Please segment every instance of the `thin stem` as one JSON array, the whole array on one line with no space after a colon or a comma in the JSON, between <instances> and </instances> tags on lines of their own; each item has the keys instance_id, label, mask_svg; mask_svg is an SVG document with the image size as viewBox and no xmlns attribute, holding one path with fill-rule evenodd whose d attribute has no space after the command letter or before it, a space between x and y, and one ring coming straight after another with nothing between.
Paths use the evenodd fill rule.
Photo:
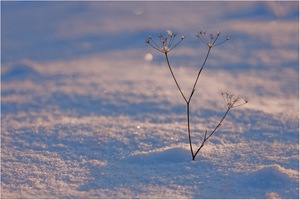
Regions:
<instances>
[{"instance_id":1,"label":"thin stem","mask_svg":"<svg viewBox=\"0 0 300 200\"><path fill-rule=\"evenodd\" d=\"M215 132L221 125L223 121L227 115L229 111L231 108L228 108L224 115L217 126L215 128L206 138L207 133L207 129L204 137L204 138L201 145L200 146L196 152L193 156L196 157L196 156L201 149L204 145L204 144Z\"/></svg>"},{"instance_id":2,"label":"thin stem","mask_svg":"<svg viewBox=\"0 0 300 200\"><path fill-rule=\"evenodd\" d=\"M218 40L219 36L218 34L212 44L214 46L216 41Z\"/></svg>"},{"instance_id":3,"label":"thin stem","mask_svg":"<svg viewBox=\"0 0 300 200\"><path fill-rule=\"evenodd\" d=\"M158 44L157 44L150 36L146 42L147 43L152 47L157 50L160 51L160 48Z\"/></svg>"},{"instance_id":4,"label":"thin stem","mask_svg":"<svg viewBox=\"0 0 300 200\"><path fill-rule=\"evenodd\" d=\"M170 48L170 51L179 45L184 38L185 37L181 37L181 38L178 43L177 42L174 46Z\"/></svg>"},{"instance_id":5,"label":"thin stem","mask_svg":"<svg viewBox=\"0 0 300 200\"><path fill-rule=\"evenodd\" d=\"M190 106L189 108L189 102L187 102L187 118L188 130L188 134L189 140L190 150L192 155L193 161L194 159L194 154L192 146L192 143L190 129L190 123L189 116L190 118L189 110Z\"/></svg>"},{"instance_id":6,"label":"thin stem","mask_svg":"<svg viewBox=\"0 0 300 200\"><path fill-rule=\"evenodd\" d=\"M227 108L227 110L224 115L220 122L219 123L211 133L211 135L210 133L208 137L205 138L208 139L209 139L217 129L222 123L225 118L226 117L228 113L231 108Z\"/></svg>"},{"instance_id":7,"label":"thin stem","mask_svg":"<svg viewBox=\"0 0 300 200\"><path fill-rule=\"evenodd\" d=\"M204 37L200 34L196 36L205 44L207 44L208 43Z\"/></svg>"},{"instance_id":8,"label":"thin stem","mask_svg":"<svg viewBox=\"0 0 300 200\"><path fill-rule=\"evenodd\" d=\"M167 62L169 68L173 78L175 82L177 87L186 103L188 103L188 102L179 85L176 79L172 69L170 65L169 60L166 52L165 55Z\"/></svg>"},{"instance_id":9,"label":"thin stem","mask_svg":"<svg viewBox=\"0 0 300 200\"><path fill-rule=\"evenodd\" d=\"M176 35L175 33L174 36L173 34L170 38L170 41L168 45L168 46L170 49L175 39Z\"/></svg>"},{"instance_id":10,"label":"thin stem","mask_svg":"<svg viewBox=\"0 0 300 200\"><path fill-rule=\"evenodd\" d=\"M189 98L188 102L190 102L195 90L198 80L203 69L205 65L211 50L211 47L209 47L209 48L204 61L198 73L192 89L192 91Z\"/></svg>"}]
</instances>

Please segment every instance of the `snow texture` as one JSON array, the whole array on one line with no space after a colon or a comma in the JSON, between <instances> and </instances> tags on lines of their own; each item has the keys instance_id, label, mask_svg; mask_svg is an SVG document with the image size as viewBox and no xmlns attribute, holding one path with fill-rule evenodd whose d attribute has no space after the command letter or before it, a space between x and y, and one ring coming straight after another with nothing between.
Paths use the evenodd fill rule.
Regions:
<instances>
[{"instance_id":1,"label":"snow texture","mask_svg":"<svg viewBox=\"0 0 300 200\"><path fill-rule=\"evenodd\" d=\"M270 71L250 71L232 74L223 70L207 69L196 92L192 106L192 129L194 148L200 143L205 129L212 130L226 109L219 92L221 88L228 86L236 94L247 97L251 101L246 106L232 110L220 128L210 139L193 162L191 157L186 130L185 106L174 84L166 67L139 61L106 59L108 55L99 55L72 61L61 61L45 63L38 63L28 60L2 66L2 81L1 182L2 198L299 198L298 96L296 83L298 76L292 69L283 69L280 76ZM190 78L195 69L178 66L175 70L180 76L180 81L187 86L192 84Z\"/></svg>"}]
</instances>

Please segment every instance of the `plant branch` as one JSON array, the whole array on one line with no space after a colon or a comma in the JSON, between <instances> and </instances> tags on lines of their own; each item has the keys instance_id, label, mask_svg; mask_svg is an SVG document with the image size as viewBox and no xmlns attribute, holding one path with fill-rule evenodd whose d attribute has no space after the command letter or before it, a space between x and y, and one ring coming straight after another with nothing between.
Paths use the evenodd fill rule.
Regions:
<instances>
[{"instance_id":1,"label":"plant branch","mask_svg":"<svg viewBox=\"0 0 300 200\"><path fill-rule=\"evenodd\" d=\"M165 53L166 60L171 73L173 78L175 82L177 87L186 103L188 103L188 102L179 85L176 78L170 65L170 64L167 53Z\"/></svg>"},{"instance_id":2,"label":"plant branch","mask_svg":"<svg viewBox=\"0 0 300 200\"><path fill-rule=\"evenodd\" d=\"M190 102L195 90L196 90L196 86L201 73L205 65L209 55L212 47L209 47L209 48L204 61L198 73L192 89L192 91L189 98L188 102Z\"/></svg>"},{"instance_id":3,"label":"plant branch","mask_svg":"<svg viewBox=\"0 0 300 200\"><path fill-rule=\"evenodd\" d=\"M195 154L194 154L192 142L190 124L190 103L193 95L196 89L196 86L201 73L207 61L212 47L209 47L204 61L198 73L196 78L191 92L188 101L187 99L183 93L179 85L171 67L167 53L166 51L165 55L166 59L169 69L177 87L182 96L186 103L187 113L187 119L188 133L190 149L192 156L192 160L195 160L195 158L197 154L200 150L204 144L204 143L206 140L206 134L204 140L205 140L202 145ZM208 139L213 133L207 138ZM222 120L223 122L223 119Z\"/></svg>"},{"instance_id":4,"label":"plant branch","mask_svg":"<svg viewBox=\"0 0 300 200\"><path fill-rule=\"evenodd\" d=\"M228 108L227 109L224 115L218 124L211 133L207 136L207 129L206 131L202 142L200 146L196 152L193 156L193 157L197 157L196 156L201 149L204 145L204 144L216 131L221 125L223 121L227 115L231 108L230 107Z\"/></svg>"},{"instance_id":5,"label":"plant branch","mask_svg":"<svg viewBox=\"0 0 300 200\"><path fill-rule=\"evenodd\" d=\"M189 110L190 110L189 102L187 102L187 118L188 132L189 141L190 149L193 159L194 161L194 154L192 144L192 142L190 128L190 121L189 117L190 119L190 114Z\"/></svg>"}]
</instances>

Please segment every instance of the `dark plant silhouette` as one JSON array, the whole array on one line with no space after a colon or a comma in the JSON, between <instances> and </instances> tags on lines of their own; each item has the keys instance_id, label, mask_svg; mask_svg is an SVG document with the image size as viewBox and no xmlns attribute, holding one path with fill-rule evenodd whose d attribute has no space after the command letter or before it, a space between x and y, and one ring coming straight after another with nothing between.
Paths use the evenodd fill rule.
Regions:
<instances>
[{"instance_id":1,"label":"dark plant silhouette","mask_svg":"<svg viewBox=\"0 0 300 200\"><path fill-rule=\"evenodd\" d=\"M178 46L185 37L180 35L180 38L177 38L177 34L175 34L171 31L167 30L167 34L158 36L160 42L156 42L150 37L146 40L146 44L147 43L156 50L164 54L169 69L177 87L186 104L187 122L187 129L192 160L196 160L194 159L204 145L206 141L210 138L221 125L223 121L231 109L246 104L248 101L241 98L228 93L229 92L221 92L223 98L225 103L226 103L227 109L220 121L214 129L209 134L207 130L205 131L203 140L199 148L195 152L193 149L191 133L190 126L190 106L192 98L196 89L197 84L201 73L207 61L211 51L213 47L217 46L225 42L230 39L228 36L220 42L218 42L221 33L218 31L215 35L213 34L206 35L206 31L199 31L195 37L199 38L208 48L205 58L199 70L194 83L191 91L189 95L185 96L173 72L169 59L168 55L171 50Z\"/></svg>"}]
</instances>

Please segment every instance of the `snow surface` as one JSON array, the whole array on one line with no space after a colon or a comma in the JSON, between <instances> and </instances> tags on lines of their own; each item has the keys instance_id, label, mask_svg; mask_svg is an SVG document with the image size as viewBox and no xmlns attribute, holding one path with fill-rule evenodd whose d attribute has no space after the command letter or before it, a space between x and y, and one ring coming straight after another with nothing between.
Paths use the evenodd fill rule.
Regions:
<instances>
[{"instance_id":1,"label":"snow surface","mask_svg":"<svg viewBox=\"0 0 300 200\"><path fill-rule=\"evenodd\" d=\"M289 68L277 70L241 71L234 73L221 69L205 69L194 97L192 107L192 125L194 148L198 145L206 128L210 131L217 124L226 108L219 93L220 89L230 89L233 93L249 99L249 104L232 110L220 128L208 141L193 162L191 158L186 130L185 105L176 88L165 63L160 65L148 63L140 59L132 60L120 59L125 56L121 53L108 56L104 54L75 60L40 63L27 60L2 66L1 115L2 119L1 140L1 198L299 198L299 168L298 75L297 70ZM190 86L196 69L177 65L175 71L186 92ZM143 58L143 52L128 52L128 54Z\"/></svg>"}]
</instances>

